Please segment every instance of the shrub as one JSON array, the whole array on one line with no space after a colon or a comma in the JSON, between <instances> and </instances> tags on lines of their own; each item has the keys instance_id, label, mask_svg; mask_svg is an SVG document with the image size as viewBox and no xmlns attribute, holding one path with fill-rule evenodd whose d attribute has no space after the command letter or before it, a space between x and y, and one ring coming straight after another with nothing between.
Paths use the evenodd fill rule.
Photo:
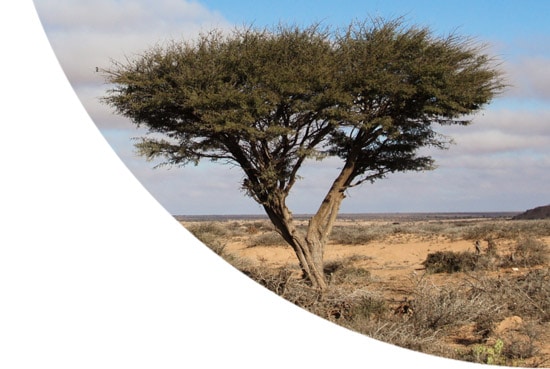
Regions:
<instances>
[{"instance_id":1,"label":"shrub","mask_svg":"<svg viewBox=\"0 0 550 369\"><path fill-rule=\"evenodd\" d=\"M475 323L478 328L491 326L492 322L499 318L498 313L503 310L503 307L483 294L477 293L470 288L465 286L439 287L424 282L418 285L414 291L415 298L413 307L414 311L413 319L416 325L436 331L444 328L473 323Z\"/></svg>"},{"instance_id":2,"label":"shrub","mask_svg":"<svg viewBox=\"0 0 550 369\"><path fill-rule=\"evenodd\" d=\"M364 321L362 326L356 330L372 338L404 348L417 351L436 355L443 356L447 353L443 347L440 332L436 332L415 325L411 320L401 321L381 320Z\"/></svg>"},{"instance_id":3,"label":"shrub","mask_svg":"<svg viewBox=\"0 0 550 369\"><path fill-rule=\"evenodd\" d=\"M352 306L352 312L354 319L370 319L373 317L381 317L387 312L388 308L386 301L382 297L369 294L360 297L356 303Z\"/></svg>"},{"instance_id":4,"label":"shrub","mask_svg":"<svg viewBox=\"0 0 550 369\"><path fill-rule=\"evenodd\" d=\"M502 352L504 356L513 361L516 361L534 357L540 350L537 346L536 341L539 335L540 330L533 322L526 324L517 332L515 337L504 340L505 344L503 352Z\"/></svg>"},{"instance_id":5,"label":"shrub","mask_svg":"<svg viewBox=\"0 0 550 369\"><path fill-rule=\"evenodd\" d=\"M476 264L479 257L471 252L467 252L437 251L437 252L428 254L426 260L422 263L428 273L452 273L457 272L472 271L476 269Z\"/></svg>"},{"instance_id":6,"label":"shrub","mask_svg":"<svg viewBox=\"0 0 550 369\"><path fill-rule=\"evenodd\" d=\"M245 223L246 234L250 235L254 235L265 231L274 231L274 228L272 224L268 221L255 221L251 222Z\"/></svg>"},{"instance_id":7,"label":"shrub","mask_svg":"<svg viewBox=\"0 0 550 369\"><path fill-rule=\"evenodd\" d=\"M259 234L250 238L247 243L248 247L269 246L283 246L287 244L280 234L274 231L269 231L271 232L267 232Z\"/></svg>"},{"instance_id":8,"label":"shrub","mask_svg":"<svg viewBox=\"0 0 550 369\"><path fill-rule=\"evenodd\" d=\"M292 271L286 268L281 268L274 272L265 272L262 268L254 267L250 267L243 270L243 273L261 285L265 287L278 295L286 298L285 293L286 295L287 286L292 277Z\"/></svg>"},{"instance_id":9,"label":"shrub","mask_svg":"<svg viewBox=\"0 0 550 369\"><path fill-rule=\"evenodd\" d=\"M550 236L550 220L546 219L547 220L513 221L507 221L503 220L499 221L488 221L483 223L477 224L464 228L462 232L464 239L472 240L479 239L487 239L492 238L499 239L516 239L520 235L530 234L533 237L543 237Z\"/></svg>"},{"instance_id":10,"label":"shrub","mask_svg":"<svg viewBox=\"0 0 550 369\"><path fill-rule=\"evenodd\" d=\"M486 253L482 254L477 254L467 251L462 252L440 251L428 254L426 260L422 263L428 273L444 273L467 272L478 270L489 270L497 267L509 267L513 266L530 267L540 265L544 265L549 259L549 250L544 242L530 237L519 239L510 255L502 257L497 254L495 245L492 239L487 240L489 245Z\"/></svg>"},{"instance_id":11,"label":"shrub","mask_svg":"<svg viewBox=\"0 0 550 369\"><path fill-rule=\"evenodd\" d=\"M211 249L217 254L223 257L225 256L224 251L227 244L223 242L224 238L227 234L227 229L219 224L212 222L200 222L200 223L191 225L187 227L188 231L192 233L194 236Z\"/></svg>"},{"instance_id":12,"label":"shrub","mask_svg":"<svg viewBox=\"0 0 550 369\"><path fill-rule=\"evenodd\" d=\"M223 226L219 223L215 222L200 222L198 223L192 224L186 227L189 232L190 232L198 238L201 239L201 236L205 235L205 234L213 236L218 236L220 237L228 235L228 228Z\"/></svg>"},{"instance_id":13,"label":"shrub","mask_svg":"<svg viewBox=\"0 0 550 369\"><path fill-rule=\"evenodd\" d=\"M473 362L489 364L490 365L506 365L506 357L502 354L504 346L504 342L498 338L493 346L477 345L472 349L471 357Z\"/></svg>"},{"instance_id":14,"label":"shrub","mask_svg":"<svg viewBox=\"0 0 550 369\"><path fill-rule=\"evenodd\" d=\"M330 238L331 242L338 244L349 245L354 245L367 244L381 237L380 230L378 230L373 227L369 228L355 225L351 225L349 226L335 226L332 231Z\"/></svg>"},{"instance_id":15,"label":"shrub","mask_svg":"<svg viewBox=\"0 0 550 369\"><path fill-rule=\"evenodd\" d=\"M370 280L371 273L366 269L353 266L353 263L360 260L368 259L368 257L361 255L353 255L341 260L339 260L326 262L324 266L324 272L332 285L338 284L340 285L346 283L354 285L355 284L363 285Z\"/></svg>"},{"instance_id":16,"label":"shrub","mask_svg":"<svg viewBox=\"0 0 550 369\"><path fill-rule=\"evenodd\" d=\"M500 306L502 311L508 316L515 315L541 322L550 322L550 268L546 268L533 270L523 275L508 274L510 275L501 275L497 278L473 278L468 282L471 286L473 294L483 296L490 300L492 305Z\"/></svg>"},{"instance_id":17,"label":"shrub","mask_svg":"<svg viewBox=\"0 0 550 369\"><path fill-rule=\"evenodd\" d=\"M507 261L503 261L503 266L513 266L530 267L544 264L548 261L549 251L547 245L541 241L531 237L523 238L518 240L514 249Z\"/></svg>"},{"instance_id":18,"label":"shrub","mask_svg":"<svg viewBox=\"0 0 550 369\"><path fill-rule=\"evenodd\" d=\"M200 240L208 247L218 255L222 257L226 257L225 247L226 249L227 244L223 242L218 238L213 236L206 235L202 235Z\"/></svg>"},{"instance_id":19,"label":"shrub","mask_svg":"<svg viewBox=\"0 0 550 369\"><path fill-rule=\"evenodd\" d=\"M498 338L491 344L478 344L474 346L462 356L462 360L478 363L493 365L510 366L522 366L522 360L533 357L536 354L537 350L531 339L529 339L522 341L516 341L508 342L505 340Z\"/></svg>"},{"instance_id":20,"label":"shrub","mask_svg":"<svg viewBox=\"0 0 550 369\"><path fill-rule=\"evenodd\" d=\"M360 284L365 285L370 279L371 275L369 271L363 268L350 266L346 266L329 275L331 283L338 284L342 284L347 283L355 285Z\"/></svg>"},{"instance_id":21,"label":"shrub","mask_svg":"<svg viewBox=\"0 0 550 369\"><path fill-rule=\"evenodd\" d=\"M545 268L531 271L524 275L516 276L501 280L500 284L496 282L496 287L504 288L507 294L503 297L508 301L508 305L511 312L516 315L533 317L544 322L550 322L550 268Z\"/></svg>"}]
</instances>

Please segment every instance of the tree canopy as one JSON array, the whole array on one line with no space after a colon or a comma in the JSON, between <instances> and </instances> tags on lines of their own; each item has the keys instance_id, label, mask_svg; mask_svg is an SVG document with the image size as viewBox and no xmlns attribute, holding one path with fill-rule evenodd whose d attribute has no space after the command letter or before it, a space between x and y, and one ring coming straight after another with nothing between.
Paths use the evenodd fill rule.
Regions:
<instances>
[{"instance_id":1,"label":"tree canopy","mask_svg":"<svg viewBox=\"0 0 550 369\"><path fill-rule=\"evenodd\" d=\"M419 154L419 149L428 146L445 148L448 140L436 131L437 125L468 125L472 114L483 108L504 87L500 72L491 57L483 52L483 47L470 39L456 35L437 37L427 28L405 26L400 20L388 21L377 20L369 22L355 22L345 29L333 29L319 25L303 27L281 25L272 29L239 28L227 33L216 30L203 34L192 42L170 42L150 49L136 58L114 63L105 73L107 82L114 86L103 100L139 126L145 126L151 134L142 137L136 145L140 153L148 158L163 158L166 165L184 165L205 159L235 164L243 170L243 190L262 206L280 233L296 252L305 275L317 286L324 287L321 278L309 270L322 268L322 251L346 190L363 182L377 180L393 172L433 169L433 158ZM284 202L299 177L298 172L307 158L322 159L329 156L340 156L344 165L311 221L307 234L301 235L293 225L291 213Z\"/></svg>"}]
</instances>

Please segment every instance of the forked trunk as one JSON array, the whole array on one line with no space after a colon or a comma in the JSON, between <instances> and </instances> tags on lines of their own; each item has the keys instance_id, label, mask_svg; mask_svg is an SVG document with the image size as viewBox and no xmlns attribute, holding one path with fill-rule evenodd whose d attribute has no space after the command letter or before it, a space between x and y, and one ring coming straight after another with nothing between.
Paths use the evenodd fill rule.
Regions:
<instances>
[{"instance_id":1,"label":"forked trunk","mask_svg":"<svg viewBox=\"0 0 550 369\"><path fill-rule=\"evenodd\" d=\"M327 243L339 210L342 201L345 197L344 192L347 188L353 172L353 166L346 165L328 192L316 214L310 220L306 234L301 234L296 228L290 212L286 206L284 194L273 195L270 202L263 206L273 224L284 239L295 251L305 278L310 281L313 287L322 291L328 288L324 273L324 250Z\"/></svg>"},{"instance_id":2,"label":"forked trunk","mask_svg":"<svg viewBox=\"0 0 550 369\"><path fill-rule=\"evenodd\" d=\"M291 214L284 204L284 198L283 202L279 202L279 205L284 205L276 208L272 206L268 207L264 206L265 210L273 224L277 230L285 240L293 249L298 259L304 277L311 283L313 287L324 291L327 287L323 269L323 258L324 244L321 244L319 240L309 238L298 231L293 221Z\"/></svg>"}]
</instances>

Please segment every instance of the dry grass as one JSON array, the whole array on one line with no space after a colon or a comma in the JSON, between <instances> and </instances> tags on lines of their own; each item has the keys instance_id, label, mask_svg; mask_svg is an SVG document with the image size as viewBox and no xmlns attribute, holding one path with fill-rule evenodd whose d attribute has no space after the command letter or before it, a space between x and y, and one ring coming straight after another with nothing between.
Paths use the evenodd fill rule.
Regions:
<instances>
[{"instance_id":1,"label":"dry grass","mask_svg":"<svg viewBox=\"0 0 550 369\"><path fill-rule=\"evenodd\" d=\"M517 239L515 246L509 253L501 255L497 252L493 245L489 246L485 253L476 253L468 251L459 252L445 251L439 251L428 254L426 259L423 264L428 273L442 273L469 272L477 270L494 270L505 267L521 267L526 268L541 265L545 265L549 259L549 250L546 244L541 241L530 236Z\"/></svg>"},{"instance_id":2,"label":"dry grass","mask_svg":"<svg viewBox=\"0 0 550 369\"><path fill-rule=\"evenodd\" d=\"M550 275L548 247L544 239L550 237L550 221L517 221L481 219L469 220L393 222L389 221L365 224L357 222L340 223L334 229L330 244L349 248L347 255L326 262L325 269L329 283L329 290L322 294L312 289L301 279L299 268L295 265L268 266L265 262L252 261L228 250L226 246L229 241L242 243L246 249L274 250L273 246L284 246L284 242L267 222L198 223L186 226L196 236L237 268L260 284L300 307L349 329L395 345L435 355L473 362L512 366L541 367L550 363L550 345L547 331L550 324ZM375 277L365 265L372 261L372 257L355 251L359 245L383 244L382 248L412 240L428 240L435 245L452 242L481 240L484 246L482 252L438 250L426 254L423 263L427 270L412 273L405 280L394 277ZM502 330L503 323L512 317L522 323L512 330ZM509 272L521 267L523 272Z\"/></svg>"}]
</instances>

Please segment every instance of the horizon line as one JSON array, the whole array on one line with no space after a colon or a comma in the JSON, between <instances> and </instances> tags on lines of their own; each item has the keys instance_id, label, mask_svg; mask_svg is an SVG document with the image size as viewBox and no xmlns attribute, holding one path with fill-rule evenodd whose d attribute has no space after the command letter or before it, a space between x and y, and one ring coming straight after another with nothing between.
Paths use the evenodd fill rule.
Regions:
<instances>
[{"instance_id":1,"label":"horizon line","mask_svg":"<svg viewBox=\"0 0 550 369\"><path fill-rule=\"evenodd\" d=\"M522 211L454 211L436 212L424 211L426 212L417 211L415 212L376 212L354 213L344 213L338 214L337 218L344 218L349 217L353 218L364 217L395 216L412 216L416 215L437 217L438 216L467 216L474 217L472 216L485 217L489 216L498 217L512 216L524 212ZM257 213L235 213L233 214L172 214L173 217L178 218L204 218L208 217L217 218L241 218L245 217L250 218L268 218L267 214ZM302 213L298 214L293 214L294 218L308 218L314 215L314 213Z\"/></svg>"}]
</instances>

